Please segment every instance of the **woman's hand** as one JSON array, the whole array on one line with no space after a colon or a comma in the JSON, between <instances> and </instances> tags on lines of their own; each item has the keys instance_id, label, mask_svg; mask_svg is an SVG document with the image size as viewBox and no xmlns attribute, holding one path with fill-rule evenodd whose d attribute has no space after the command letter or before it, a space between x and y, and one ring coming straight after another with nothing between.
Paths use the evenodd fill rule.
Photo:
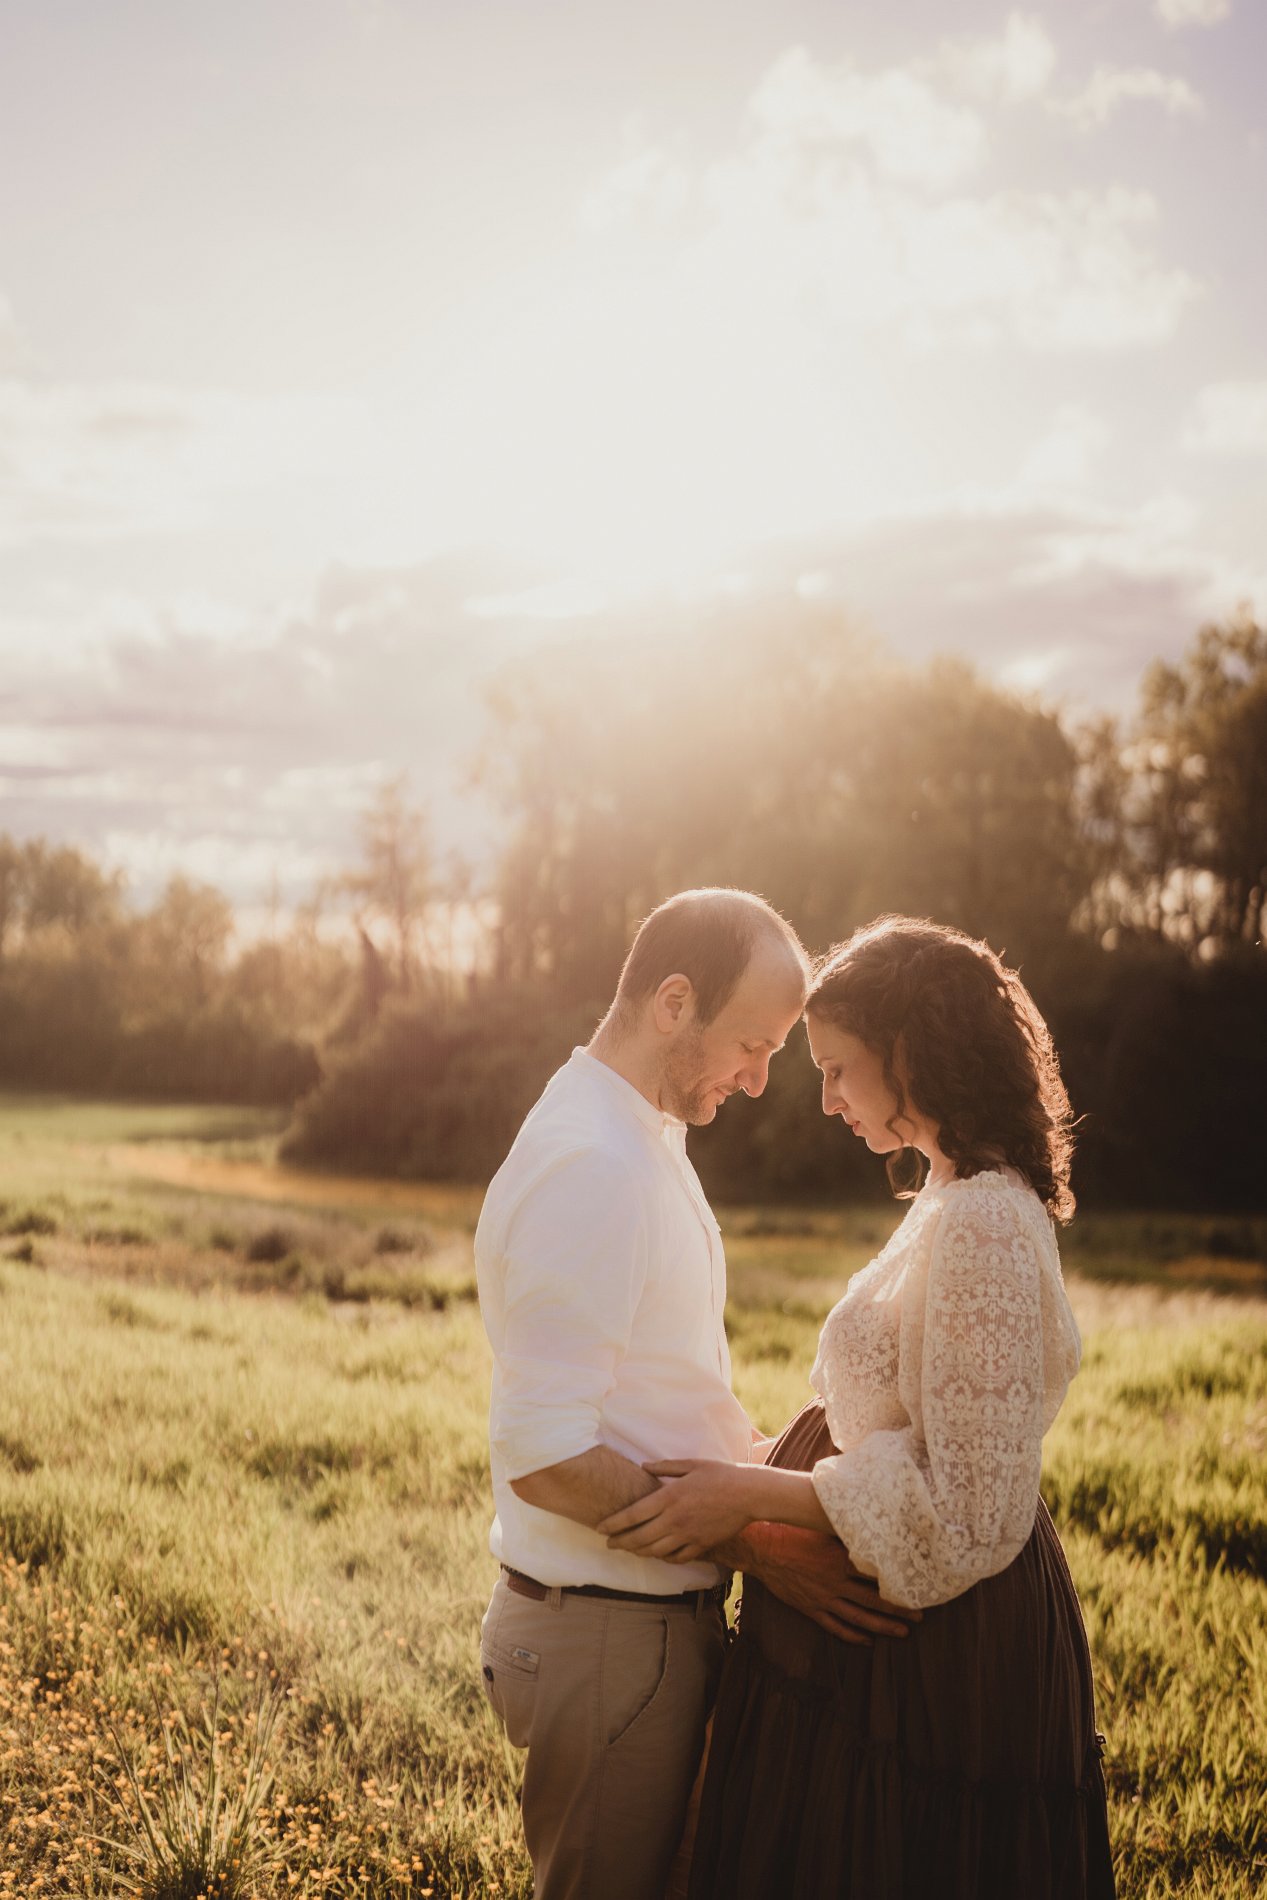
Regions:
<instances>
[{"instance_id":1,"label":"woman's hand","mask_svg":"<svg viewBox=\"0 0 1267 1900\"><path fill-rule=\"evenodd\" d=\"M677 1563L693 1562L746 1527L757 1514L751 1502L751 1468L719 1461L669 1460L644 1465L648 1474L664 1481L657 1490L601 1521L595 1528L607 1539L608 1547Z\"/></svg>"}]
</instances>

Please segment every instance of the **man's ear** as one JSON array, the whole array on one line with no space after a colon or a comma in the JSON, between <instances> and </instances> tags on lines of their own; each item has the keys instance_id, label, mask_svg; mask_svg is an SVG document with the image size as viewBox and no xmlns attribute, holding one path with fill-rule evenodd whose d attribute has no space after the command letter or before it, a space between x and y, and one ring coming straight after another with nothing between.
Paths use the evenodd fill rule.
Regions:
<instances>
[{"instance_id":1,"label":"man's ear","mask_svg":"<svg viewBox=\"0 0 1267 1900\"><path fill-rule=\"evenodd\" d=\"M653 999L653 1020L658 1031L663 1034L672 1034L692 1011L694 992L690 979L680 972L665 978L658 988Z\"/></svg>"}]
</instances>

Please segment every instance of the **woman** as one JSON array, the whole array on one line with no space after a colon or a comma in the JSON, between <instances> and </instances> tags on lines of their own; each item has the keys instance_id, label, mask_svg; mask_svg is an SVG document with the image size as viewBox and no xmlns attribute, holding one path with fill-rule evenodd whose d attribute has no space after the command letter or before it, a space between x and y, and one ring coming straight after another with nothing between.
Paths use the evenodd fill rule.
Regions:
<instances>
[{"instance_id":1,"label":"woman","mask_svg":"<svg viewBox=\"0 0 1267 1900\"><path fill-rule=\"evenodd\" d=\"M688 1562L758 1518L835 1532L886 1599L925 1611L906 1639L859 1648L833 1638L749 1580L717 1705L691 1874L691 1900L1100 1900L1114 1892L1089 1656L1076 1595L1058 1538L1039 1496L1041 1442L1080 1360L1080 1341L1062 1281L1052 1222L1070 1218L1071 1115L1049 1033L1023 983L983 944L928 922L888 916L838 947L817 971L806 1009L811 1054L823 1077L823 1106L894 1168L922 1153L926 1176L897 1232L827 1317L810 1381L818 1393L758 1465L664 1462L647 1468L670 1482L600 1526L622 1547Z\"/></svg>"}]
</instances>

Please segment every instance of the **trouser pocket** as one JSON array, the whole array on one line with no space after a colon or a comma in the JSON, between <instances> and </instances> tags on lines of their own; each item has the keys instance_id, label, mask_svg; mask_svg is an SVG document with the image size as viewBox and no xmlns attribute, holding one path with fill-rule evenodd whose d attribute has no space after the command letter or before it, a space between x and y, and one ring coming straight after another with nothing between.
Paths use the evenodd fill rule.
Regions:
<instances>
[{"instance_id":1,"label":"trouser pocket","mask_svg":"<svg viewBox=\"0 0 1267 1900\"><path fill-rule=\"evenodd\" d=\"M662 1692L670 1660L670 1615L661 1615L650 1628L646 1619L615 1616L608 1621L602 1657L604 1741L609 1749L630 1738L640 1722L648 1715Z\"/></svg>"},{"instance_id":2,"label":"trouser pocket","mask_svg":"<svg viewBox=\"0 0 1267 1900\"><path fill-rule=\"evenodd\" d=\"M481 1632L480 1661L483 1690L491 1706L501 1722L512 1745L521 1749L529 1746L542 1661L540 1651L525 1640L519 1640L513 1626L513 1618L507 1618L506 1593L499 1587L485 1616Z\"/></svg>"}]
</instances>

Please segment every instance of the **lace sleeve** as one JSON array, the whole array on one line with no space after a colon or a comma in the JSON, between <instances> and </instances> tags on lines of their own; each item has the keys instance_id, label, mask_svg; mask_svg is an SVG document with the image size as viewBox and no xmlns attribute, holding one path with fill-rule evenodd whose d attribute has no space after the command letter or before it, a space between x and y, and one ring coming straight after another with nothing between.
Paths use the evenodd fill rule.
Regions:
<instances>
[{"instance_id":1,"label":"lace sleeve","mask_svg":"<svg viewBox=\"0 0 1267 1900\"><path fill-rule=\"evenodd\" d=\"M872 1431L854 1448L817 1464L812 1476L819 1499L859 1567L875 1575L889 1600L917 1608L946 1601L1007 1566L1021 1550L1032 1528L1038 1499L1042 1436L1049 1409L1045 1381L1039 1241L1017 1193L968 1181L951 1189L933 1232L924 1297L912 1283L902 1318L898 1376L901 1396L912 1424L900 1430Z\"/></svg>"}]
</instances>

